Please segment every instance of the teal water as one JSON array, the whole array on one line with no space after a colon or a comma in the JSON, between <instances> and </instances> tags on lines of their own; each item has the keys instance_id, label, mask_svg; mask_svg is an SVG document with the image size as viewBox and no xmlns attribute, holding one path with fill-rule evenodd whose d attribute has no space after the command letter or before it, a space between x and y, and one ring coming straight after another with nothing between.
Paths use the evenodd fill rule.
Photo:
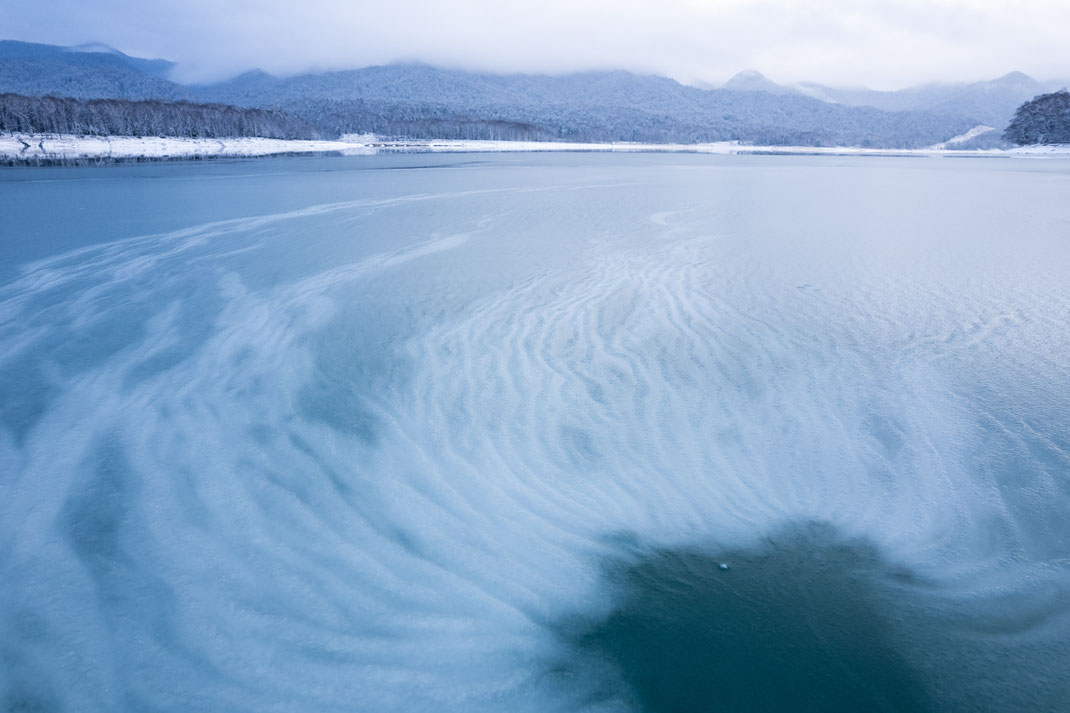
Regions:
<instances>
[{"instance_id":1,"label":"teal water","mask_svg":"<svg viewBox=\"0 0 1070 713\"><path fill-rule=\"evenodd\" d=\"M591 697L617 698L625 690L631 708L648 711L921 711L937 710L919 665L922 652L911 651L910 635L941 622L915 620L900 602L918 584L908 572L881 561L879 553L865 543L845 541L821 525L811 524L777 531L756 546L743 550L711 548L655 551L616 560L607 569L606 578L618 595L614 609L604 620L563 622L562 629L570 650L580 652L565 666L584 680L596 681Z\"/></svg>"},{"instance_id":2,"label":"teal water","mask_svg":"<svg viewBox=\"0 0 1070 713\"><path fill-rule=\"evenodd\" d=\"M461 711L1070 711L1070 411L1070 161L774 156L469 154L299 158L0 171L0 703L0 710Z\"/></svg>"}]
</instances>

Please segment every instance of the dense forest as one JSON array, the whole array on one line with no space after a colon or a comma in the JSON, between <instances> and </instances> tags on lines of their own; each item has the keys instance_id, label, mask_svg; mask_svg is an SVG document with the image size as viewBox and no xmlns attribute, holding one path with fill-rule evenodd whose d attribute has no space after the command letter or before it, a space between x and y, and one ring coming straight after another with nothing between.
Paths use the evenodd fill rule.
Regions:
<instances>
[{"instance_id":1,"label":"dense forest","mask_svg":"<svg viewBox=\"0 0 1070 713\"><path fill-rule=\"evenodd\" d=\"M469 105L463 102L425 102L378 99L329 100L324 98L292 99L275 105L280 109L312 123L327 135L368 132L391 138L540 140L598 142L694 143L733 140L756 144L826 146L849 145L869 147L923 147L965 131L973 126L967 121L908 112L893 114L870 109L843 110L800 97L775 98L759 95L743 97L733 105L717 106L708 98L709 106L644 107L622 101L597 105L575 102L518 105L501 103Z\"/></svg>"},{"instance_id":2,"label":"dense forest","mask_svg":"<svg viewBox=\"0 0 1070 713\"><path fill-rule=\"evenodd\" d=\"M284 139L304 139L321 138L321 133L309 122L280 111L236 107L220 104L201 104L182 101L103 99L83 100L48 96L30 97L14 94L0 94L0 132L69 134L105 136L161 136L194 138L257 137Z\"/></svg>"},{"instance_id":3,"label":"dense forest","mask_svg":"<svg viewBox=\"0 0 1070 713\"><path fill-rule=\"evenodd\" d=\"M1010 124L1004 132L1004 139L1017 145L1036 144L1070 144L1070 92L1064 90L1038 96L1020 106Z\"/></svg>"},{"instance_id":4,"label":"dense forest","mask_svg":"<svg viewBox=\"0 0 1070 713\"><path fill-rule=\"evenodd\" d=\"M165 136L214 138L248 136L272 138L335 138L346 133L374 133L385 138L408 138L490 140L697 142L739 140L762 144L897 146L931 143L948 129L940 125L867 122L865 113L832 128L823 128L818 117L797 116L794 121L776 112L761 118L723 112L718 115L656 113L634 108L607 106L597 113L585 106L561 105L526 107L495 105L467 108L441 103L351 100L347 101L293 100L274 110L180 101L103 99L86 100L1 94L0 99L0 132L94 135Z\"/></svg>"},{"instance_id":5,"label":"dense forest","mask_svg":"<svg viewBox=\"0 0 1070 713\"><path fill-rule=\"evenodd\" d=\"M0 132L91 135L164 136L197 138L256 137L291 139L336 138L342 134L371 132L385 138L411 138L481 140L696 142L738 140L767 145L910 145L928 142L939 129L925 124L873 124L840 121L835 128L812 127L808 121L778 121L778 115L740 118L726 112L717 117L685 116L608 106L595 115L585 107L558 105L531 107L494 105L468 109L437 102L291 100L276 110L183 101L104 99L84 100L51 96L37 97L0 93ZM1036 97L1019 108L1002 137L1012 144L1070 143L1070 93L1065 90Z\"/></svg>"}]
</instances>

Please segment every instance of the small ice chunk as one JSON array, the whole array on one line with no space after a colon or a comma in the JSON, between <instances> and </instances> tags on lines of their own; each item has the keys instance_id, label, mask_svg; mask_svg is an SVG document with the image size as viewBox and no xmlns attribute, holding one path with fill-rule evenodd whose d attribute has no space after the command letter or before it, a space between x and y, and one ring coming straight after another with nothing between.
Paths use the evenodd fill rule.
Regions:
<instances>
[{"instance_id":1,"label":"small ice chunk","mask_svg":"<svg viewBox=\"0 0 1070 713\"><path fill-rule=\"evenodd\" d=\"M729 569L729 565L723 562L718 564L718 569L723 570L721 571L726 571Z\"/></svg>"}]
</instances>

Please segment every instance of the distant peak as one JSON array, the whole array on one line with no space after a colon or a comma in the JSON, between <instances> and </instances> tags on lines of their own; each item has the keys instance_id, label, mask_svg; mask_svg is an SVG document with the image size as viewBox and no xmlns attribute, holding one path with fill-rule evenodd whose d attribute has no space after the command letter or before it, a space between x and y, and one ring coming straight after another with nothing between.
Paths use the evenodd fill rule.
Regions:
<instances>
[{"instance_id":1,"label":"distant peak","mask_svg":"<svg viewBox=\"0 0 1070 713\"><path fill-rule=\"evenodd\" d=\"M123 53L112 47L103 43L95 42L77 45L65 48L67 52L90 53L100 53L118 55L123 55Z\"/></svg>"},{"instance_id":2,"label":"distant peak","mask_svg":"<svg viewBox=\"0 0 1070 713\"><path fill-rule=\"evenodd\" d=\"M774 94L784 94L793 93L793 90L782 86L774 82L757 70L748 69L738 73L723 85L723 89L747 92L764 92Z\"/></svg>"},{"instance_id":3,"label":"distant peak","mask_svg":"<svg viewBox=\"0 0 1070 713\"><path fill-rule=\"evenodd\" d=\"M1034 83L1036 80L1030 76L1020 71L1013 71L996 79L995 82L1009 84Z\"/></svg>"},{"instance_id":4,"label":"distant peak","mask_svg":"<svg viewBox=\"0 0 1070 713\"><path fill-rule=\"evenodd\" d=\"M238 78L245 79L274 79L275 77L267 72L259 68L249 70L239 75Z\"/></svg>"},{"instance_id":5,"label":"distant peak","mask_svg":"<svg viewBox=\"0 0 1070 713\"><path fill-rule=\"evenodd\" d=\"M731 78L728 82L730 84L734 82L747 82L760 81L764 80L769 81L762 73L754 69L746 69L739 72Z\"/></svg>"}]
</instances>

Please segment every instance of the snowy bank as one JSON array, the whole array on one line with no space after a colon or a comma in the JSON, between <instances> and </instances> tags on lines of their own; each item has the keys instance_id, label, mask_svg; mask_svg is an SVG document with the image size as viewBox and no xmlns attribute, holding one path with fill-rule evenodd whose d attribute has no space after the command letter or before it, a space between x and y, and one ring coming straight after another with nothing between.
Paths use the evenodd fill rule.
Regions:
<instances>
[{"instance_id":1,"label":"snowy bank","mask_svg":"<svg viewBox=\"0 0 1070 713\"><path fill-rule=\"evenodd\" d=\"M1070 156L1070 145L1021 147L1013 149L954 150L943 145L922 149L883 149L848 147L756 146L732 142L693 144L591 143L512 141L386 140L370 135L347 135L338 140L289 140L248 137L212 139L200 138L0 134L0 159L7 162L78 161L244 157L310 153L370 154L380 152L542 152L565 151L608 152L682 152L726 155L739 154L864 155L885 156Z\"/></svg>"},{"instance_id":2,"label":"snowy bank","mask_svg":"<svg viewBox=\"0 0 1070 713\"><path fill-rule=\"evenodd\" d=\"M172 137L144 137L0 134L0 159L33 162L39 161L156 159L238 157L249 157L296 153L320 153L324 152L365 153L374 152L360 143L340 141L289 140L252 137L224 138L216 139Z\"/></svg>"},{"instance_id":3,"label":"snowy bank","mask_svg":"<svg viewBox=\"0 0 1070 713\"><path fill-rule=\"evenodd\" d=\"M1020 147L1012 149L955 150L953 146L983 133L980 126L968 134L931 147L919 149L866 148L856 147L770 146L751 145L733 141L697 144L645 143L573 143L569 142L422 140L395 141L376 138L368 135L342 137L343 141L359 141L370 149L388 151L457 152L534 152L567 151L628 152L673 152L729 155L734 154L763 154L915 156L1070 156L1070 145Z\"/></svg>"}]
</instances>

